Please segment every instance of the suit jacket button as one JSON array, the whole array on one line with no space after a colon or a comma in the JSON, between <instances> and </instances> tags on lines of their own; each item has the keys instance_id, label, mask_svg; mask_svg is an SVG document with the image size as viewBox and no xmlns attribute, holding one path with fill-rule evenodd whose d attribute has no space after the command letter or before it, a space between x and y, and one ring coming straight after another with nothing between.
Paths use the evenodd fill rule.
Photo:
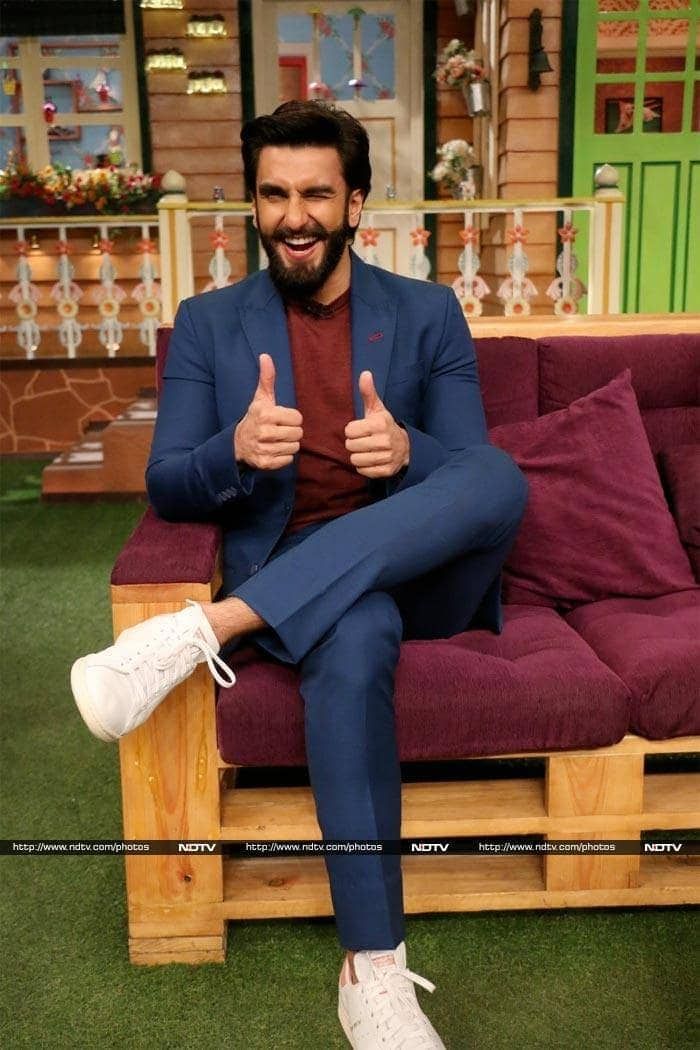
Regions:
<instances>
[{"instance_id":1,"label":"suit jacket button","mask_svg":"<svg viewBox=\"0 0 700 1050\"><path fill-rule=\"evenodd\" d=\"M252 565L250 571L250 575L251 575L255 574L258 570L259 569L259 565L257 563Z\"/></svg>"}]
</instances>

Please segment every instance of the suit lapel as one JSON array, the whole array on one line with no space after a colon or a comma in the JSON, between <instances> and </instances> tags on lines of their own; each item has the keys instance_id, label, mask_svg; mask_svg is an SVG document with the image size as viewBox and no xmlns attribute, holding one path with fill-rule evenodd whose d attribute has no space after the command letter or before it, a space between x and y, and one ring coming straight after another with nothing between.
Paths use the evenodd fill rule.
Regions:
<instances>
[{"instance_id":1,"label":"suit lapel","mask_svg":"<svg viewBox=\"0 0 700 1050\"><path fill-rule=\"evenodd\" d=\"M370 269L355 253L351 251L352 268L351 289L352 365L353 399L356 420L364 417L364 407L359 389L359 376L364 369L372 372L375 388L380 398L383 398L394 341L396 325L396 303L389 300Z\"/></svg>"},{"instance_id":2,"label":"suit lapel","mask_svg":"<svg viewBox=\"0 0 700 1050\"><path fill-rule=\"evenodd\" d=\"M351 279L351 321L353 402L356 419L364 418L364 408L359 389L359 375L364 370L371 370L378 396L383 399L395 335L397 306L395 302L389 299L370 269L355 253L351 251L352 274ZM246 306L241 312L242 326L255 362L256 375L259 371L258 356L265 351L273 357L276 374L275 390L277 403L289 407L297 407L286 317L283 302L266 271L261 271Z\"/></svg>"},{"instance_id":3,"label":"suit lapel","mask_svg":"<svg viewBox=\"0 0 700 1050\"><path fill-rule=\"evenodd\" d=\"M297 407L285 309L281 298L266 271L261 271L248 303L241 313L242 326L255 362L256 372L259 376L259 355L264 352L269 354L273 359L275 367L275 397L277 404L287 407Z\"/></svg>"}]
</instances>

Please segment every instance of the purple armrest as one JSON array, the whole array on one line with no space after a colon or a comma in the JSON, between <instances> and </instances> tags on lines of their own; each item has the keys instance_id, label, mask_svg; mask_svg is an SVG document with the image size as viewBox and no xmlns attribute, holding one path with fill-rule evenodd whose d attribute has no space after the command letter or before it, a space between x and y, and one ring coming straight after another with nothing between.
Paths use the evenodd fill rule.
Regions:
<instances>
[{"instance_id":1,"label":"purple armrest","mask_svg":"<svg viewBox=\"0 0 700 1050\"><path fill-rule=\"evenodd\" d=\"M211 523L170 523L160 518L149 508L126 542L113 567L111 578L111 585L181 583L207 583L213 578L217 562L217 557L221 542L221 527Z\"/></svg>"}]
</instances>

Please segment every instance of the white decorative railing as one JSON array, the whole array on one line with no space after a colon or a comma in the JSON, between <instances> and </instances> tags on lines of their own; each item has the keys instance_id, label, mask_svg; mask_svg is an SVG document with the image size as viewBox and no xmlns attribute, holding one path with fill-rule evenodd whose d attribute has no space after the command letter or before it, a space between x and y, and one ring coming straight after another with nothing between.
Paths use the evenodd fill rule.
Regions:
<instances>
[{"instance_id":1,"label":"white decorative railing","mask_svg":"<svg viewBox=\"0 0 700 1050\"><path fill-rule=\"evenodd\" d=\"M16 283L10 287L7 297L14 307L16 322L0 326L4 346L9 335L27 359L35 359L49 333L55 333L66 357L75 358L84 347L85 333L94 332L107 357L114 357L123 345L125 331L135 330L142 350L151 355L155 354L156 334L161 314L160 282L154 258L158 250L158 219L156 215L95 218L27 219L1 224L14 240L13 248L16 255ZM127 291L119 279L118 266L133 259L133 253L115 256L113 233L129 229L140 235L136 253L139 280ZM138 319L127 321L122 318L123 306L134 303ZM98 255L100 260L96 273L89 275L85 258ZM50 284L46 277L55 257L54 281ZM92 235L92 244L87 254L84 249L85 235ZM76 281L76 260L84 270ZM35 271L41 268L43 280L39 280ZM90 347L90 355L97 353L97 347Z\"/></svg>"},{"instance_id":2,"label":"white decorative railing","mask_svg":"<svg viewBox=\"0 0 700 1050\"><path fill-rule=\"evenodd\" d=\"M618 313L620 308L621 240L623 196L617 188L615 171L607 167L601 173L594 197L519 201L489 200L459 201L367 202L354 248L365 261L423 280L431 280L431 266L427 250L431 233L425 226L426 216L459 215L462 220L459 236L462 246L453 269L460 275L451 283L467 317L480 316L485 298L492 290L480 270L483 247L507 246L506 272L498 276L494 291L507 318L529 315L532 301L540 291L532 281L526 249L528 241L527 217L536 214L562 218L556 229L561 246L555 264L557 276L542 290L552 303L552 313L563 317L577 313L585 295L587 313ZM186 198L184 179L171 171L163 182L172 190L159 201L163 275L163 320L171 322L180 299L199 291L223 287L232 282L232 268L226 252L228 240L225 223L253 215L249 204L242 202L191 202ZM208 269L210 279L204 288L195 288L192 240L194 222L211 221L210 239L213 249ZM575 251L579 223L585 224L587 237L585 283L577 274L580 263ZM504 227L495 236L489 224L493 219L502 218Z\"/></svg>"},{"instance_id":3,"label":"white decorative railing","mask_svg":"<svg viewBox=\"0 0 700 1050\"><path fill-rule=\"evenodd\" d=\"M125 333L133 330L143 353L154 354L158 322L171 323L180 300L199 291L221 288L244 275L246 268L242 251L245 221L253 212L246 202L191 202L186 198L184 179L173 171L163 178L164 195L158 203L158 216L0 221L15 239L16 283L8 290L17 320L0 331L14 338L15 348L31 359L45 351L42 341L52 332L66 357L94 355L99 344L108 358L125 352ZM606 166L598 172L594 197L519 201L496 200L395 202L367 202L354 248L366 261L427 281L432 277L426 216L455 216L461 221L450 224L452 238L460 240L450 264L452 285L467 318L480 317L485 306L512 319L529 315L536 297L539 312L548 297L553 314L564 317L577 314L585 297L586 313L619 313L623 198L616 184L616 171ZM560 248L543 286L541 271L536 286L528 257L529 224L535 215L557 219L548 228L557 230ZM32 244L39 230L44 241L47 229L55 229L56 245L48 255L56 260L51 286L46 277L47 252L41 256L43 281L38 281L33 269L41 261ZM73 244L87 231L93 231L92 254L99 253L100 265L87 276L84 246L80 261L82 277L75 275ZM135 229L141 236L134 254L114 252L115 229ZM579 232L587 239L584 268L575 252ZM498 253L499 262L482 271L484 249ZM88 331L97 335L88 351L84 337ZM134 282L134 255L138 261L138 283ZM195 281L195 273L202 275L206 266L207 279ZM119 274L119 266L129 267L129 275ZM155 264L156 252L160 260L160 279Z\"/></svg>"}]
</instances>

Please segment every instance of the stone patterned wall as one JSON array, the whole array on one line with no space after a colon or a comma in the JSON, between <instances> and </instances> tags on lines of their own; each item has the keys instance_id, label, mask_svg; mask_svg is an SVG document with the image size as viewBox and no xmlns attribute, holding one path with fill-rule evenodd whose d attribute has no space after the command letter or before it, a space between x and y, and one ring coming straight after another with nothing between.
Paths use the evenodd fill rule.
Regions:
<instances>
[{"instance_id":1,"label":"stone patterned wall","mask_svg":"<svg viewBox=\"0 0 700 1050\"><path fill-rule=\"evenodd\" d=\"M0 379L0 453L41 453L60 452L70 447L81 438L90 423L114 419L134 401L141 389L154 387L154 365L150 359L144 363L111 368L107 362L103 367L61 367L60 363L52 366L6 367Z\"/></svg>"}]
</instances>

